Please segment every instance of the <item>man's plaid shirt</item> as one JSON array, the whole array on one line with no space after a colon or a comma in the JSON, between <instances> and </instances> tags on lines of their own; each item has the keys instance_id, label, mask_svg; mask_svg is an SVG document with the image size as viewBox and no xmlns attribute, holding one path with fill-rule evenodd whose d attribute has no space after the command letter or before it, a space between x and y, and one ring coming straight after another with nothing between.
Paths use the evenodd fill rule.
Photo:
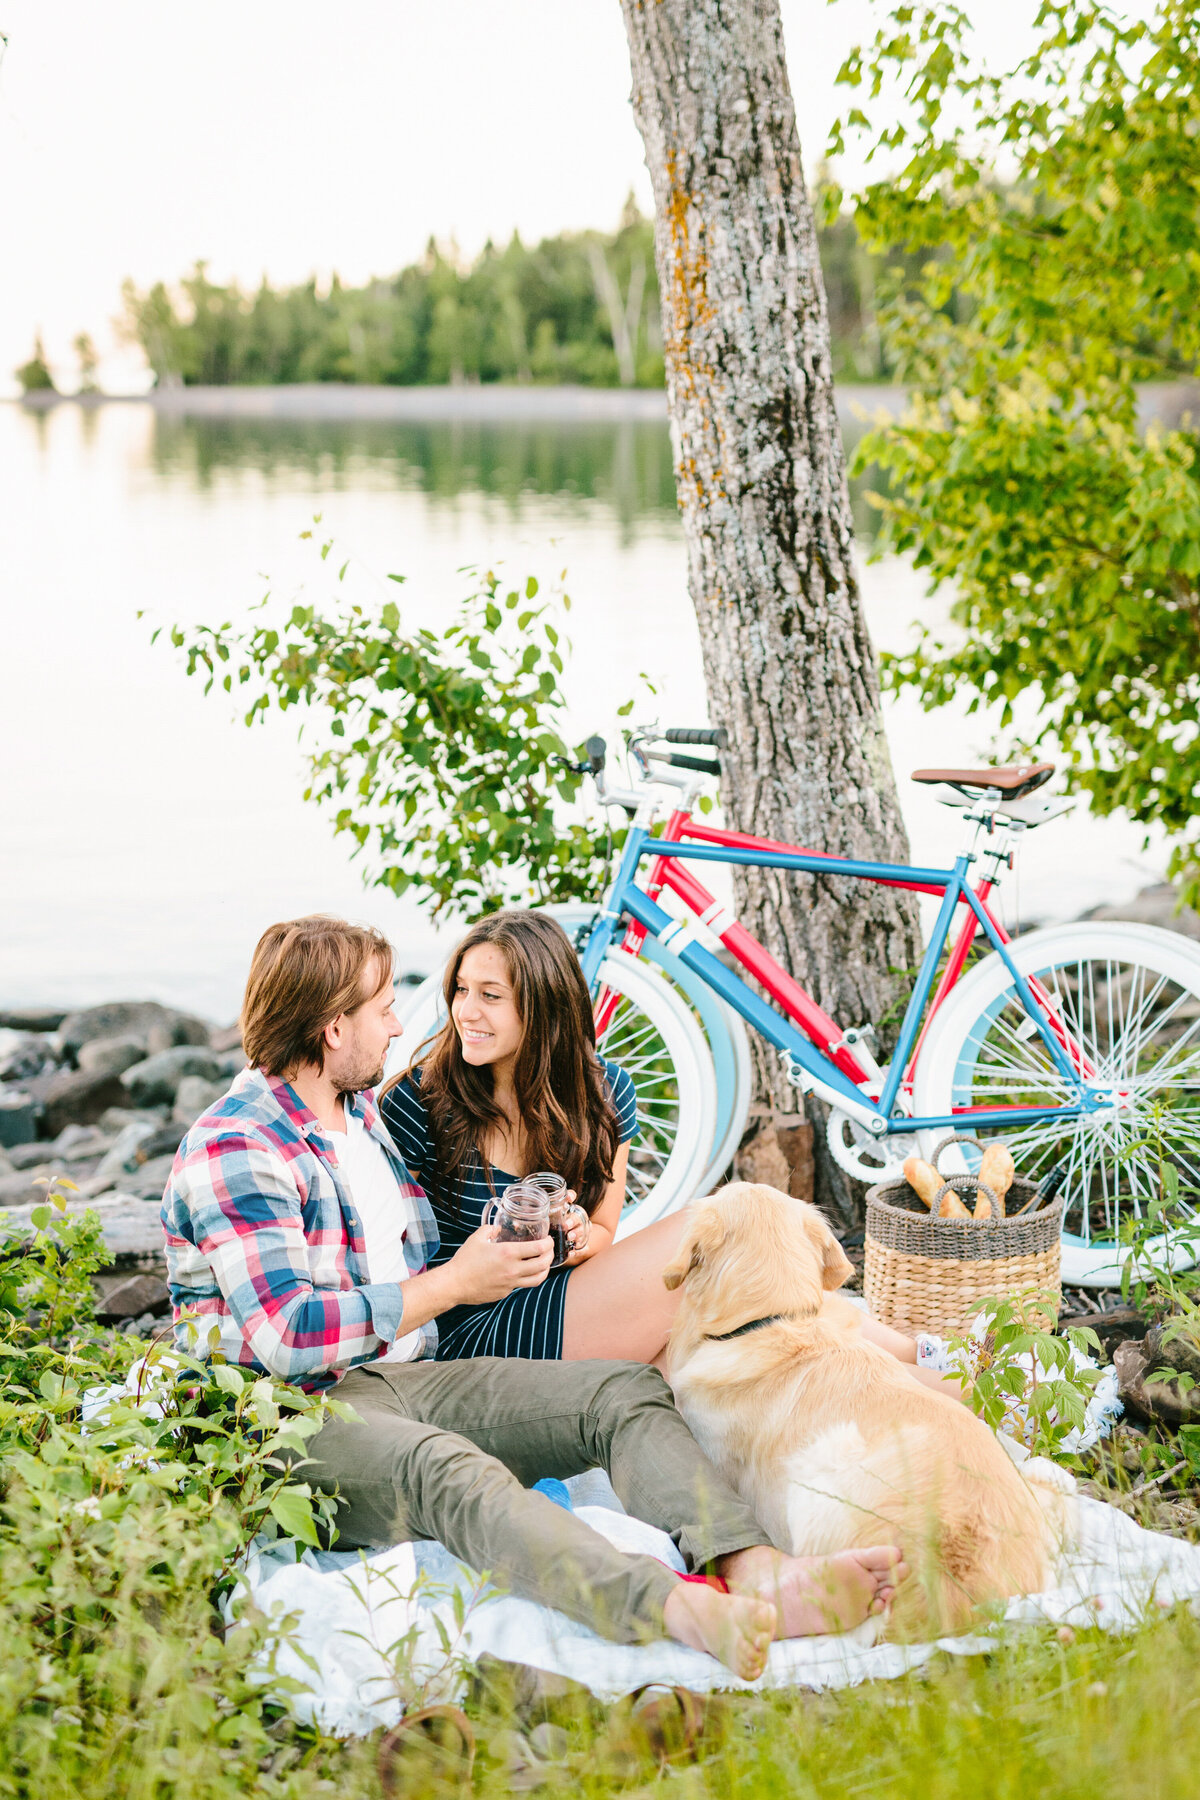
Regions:
<instances>
[{"instance_id":1,"label":"man's plaid shirt","mask_svg":"<svg viewBox=\"0 0 1200 1800\"><path fill-rule=\"evenodd\" d=\"M339 1173L334 1141L289 1085L255 1069L242 1072L229 1092L202 1116L182 1141L164 1195L162 1214L177 1346L184 1352L205 1355L214 1323L220 1328L220 1349L229 1361L314 1390L331 1385L351 1366L372 1361L402 1335L403 1283L371 1283L360 1216ZM397 1205L406 1209L405 1259L411 1273L420 1273L439 1246L438 1230L424 1193L412 1180L367 1094L344 1098L384 1150L397 1177ZM420 1356L432 1356L438 1340L435 1324L423 1326ZM181 1315L185 1310L198 1321L191 1331Z\"/></svg>"}]
</instances>

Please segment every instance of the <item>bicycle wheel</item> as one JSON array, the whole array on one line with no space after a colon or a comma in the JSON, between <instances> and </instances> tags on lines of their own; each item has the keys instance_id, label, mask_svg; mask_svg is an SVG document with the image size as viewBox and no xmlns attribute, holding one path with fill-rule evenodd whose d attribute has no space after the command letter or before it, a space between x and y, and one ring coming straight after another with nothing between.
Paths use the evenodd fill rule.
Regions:
<instances>
[{"instance_id":1,"label":"bicycle wheel","mask_svg":"<svg viewBox=\"0 0 1200 1800\"><path fill-rule=\"evenodd\" d=\"M703 1034L684 1000L659 973L631 957L614 953L603 964L602 979L621 999L599 1048L628 1072L637 1092L638 1132L630 1151L625 1206L616 1235L622 1237L674 1211L701 1192L700 1177L708 1157L716 1095L715 1073ZM399 1012L405 1033L395 1044L387 1075L407 1069L422 1045L444 1021L443 969L428 977Z\"/></svg>"},{"instance_id":2,"label":"bicycle wheel","mask_svg":"<svg viewBox=\"0 0 1200 1800\"><path fill-rule=\"evenodd\" d=\"M1150 1104L1163 1101L1162 1148L1179 1173L1181 1194L1200 1205L1200 951L1177 934L1134 924L1086 921L1032 932L1009 947L1020 974L1041 983L1059 1020L1094 1068L1091 1084L1111 1091L1113 1101L1098 1111L1019 1126L1003 1132L1022 1174L1038 1182L1060 1163L1066 1169L1062 1276L1065 1284L1101 1287L1118 1285L1128 1252L1121 1244L1122 1230L1160 1190L1156 1152L1136 1145L1146 1134ZM964 1107L1062 1105L1071 1093L1019 1000L1012 977L997 954L991 954L963 979L936 1016L915 1074L914 1107L918 1115L948 1114ZM1161 1236L1146 1247L1143 1257L1184 1267L1192 1260Z\"/></svg>"},{"instance_id":3,"label":"bicycle wheel","mask_svg":"<svg viewBox=\"0 0 1200 1800\"><path fill-rule=\"evenodd\" d=\"M674 985L680 989L699 1018L713 1061L716 1080L716 1106L708 1160L695 1187L698 1195L708 1194L728 1169L744 1133L753 1093L753 1073L748 1034L742 1017L673 952L648 935L639 955L659 967ZM599 910L596 905L582 902L557 904L546 908L582 946Z\"/></svg>"}]
</instances>

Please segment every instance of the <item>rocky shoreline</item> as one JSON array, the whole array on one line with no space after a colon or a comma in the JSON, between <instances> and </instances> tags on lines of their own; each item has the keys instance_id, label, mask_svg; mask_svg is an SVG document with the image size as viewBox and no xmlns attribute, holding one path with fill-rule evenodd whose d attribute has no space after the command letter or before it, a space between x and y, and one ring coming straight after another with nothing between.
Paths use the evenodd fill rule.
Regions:
<instances>
[{"instance_id":1,"label":"rocky shoreline","mask_svg":"<svg viewBox=\"0 0 1200 1800\"><path fill-rule=\"evenodd\" d=\"M44 1008L14 1008L0 1013L0 1225L20 1229L56 1182L71 1212L96 1209L111 1260L96 1278L100 1320L140 1332L157 1328L169 1315L159 1205L178 1145L189 1126L222 1093L245 1063L237 1027L225 1028L156 1002L113 1002L68 1013Z\"/></svg>"}]
</instances>

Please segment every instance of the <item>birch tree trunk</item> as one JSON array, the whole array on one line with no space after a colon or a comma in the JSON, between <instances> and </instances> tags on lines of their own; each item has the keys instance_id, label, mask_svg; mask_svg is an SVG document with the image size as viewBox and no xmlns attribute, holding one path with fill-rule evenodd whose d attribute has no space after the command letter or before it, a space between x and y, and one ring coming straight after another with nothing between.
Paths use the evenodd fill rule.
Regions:
<instances>
[{"instance_id":1,"label":"birch tree trunk","mask_svg":"<svg viewBox=\"0 0 1200 1800\"><path fill-rule=\"evenodd\" d=\"M653 182L667 386L678 491L713 722L728 728L722 796L730 826L846 855L904 861L908 846L881 720L877 672L852 565L852 521L834 397L826 303L785 62L778 0L622 0L633 74L632 102ZM914 900L908 894L851 881L744 869L734 876L738 908L745 924L845 1027L882 1019L896 996L897 975L919 960L920 937ZM853 1217L851 1186L825 1151L823 1119L810 1101L816 1132L817 1198ZM755 1042L759 1095L783 1112L800 1110L770 1047Z\"/></svg>"}]
</instances>

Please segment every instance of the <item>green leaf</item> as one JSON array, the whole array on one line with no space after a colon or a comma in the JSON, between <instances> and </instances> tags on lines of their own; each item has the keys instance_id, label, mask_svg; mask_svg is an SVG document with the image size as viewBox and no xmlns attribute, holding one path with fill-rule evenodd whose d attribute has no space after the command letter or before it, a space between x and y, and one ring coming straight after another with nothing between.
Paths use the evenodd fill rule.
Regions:
<instances>
[{"instance_id":1,"label":"green leaf","mask_svg":"<svg viewBox=\"0 0 1200 1800\"><path fill-rule=\"evenodd\" d=\"M216 1386L224 1392L234 1396L241 1396L248 1378L241 1373L238 1369L227 1363L214 1361L210 1366L210 1376Z\"/></svg>"},{"instance_id":2,"label":"green leaf","mask_svg":"<svg viewBox=\"0 0 1200 1800\"><path fill-rule=\"evenodd\" d=\"M313 1519L312 1500L294 1487L285 1487L273 1496L269 1505L269 1512L285 1535L316 1548L320 1548L320 1539Z\"/></svg>"}]
</instances>

